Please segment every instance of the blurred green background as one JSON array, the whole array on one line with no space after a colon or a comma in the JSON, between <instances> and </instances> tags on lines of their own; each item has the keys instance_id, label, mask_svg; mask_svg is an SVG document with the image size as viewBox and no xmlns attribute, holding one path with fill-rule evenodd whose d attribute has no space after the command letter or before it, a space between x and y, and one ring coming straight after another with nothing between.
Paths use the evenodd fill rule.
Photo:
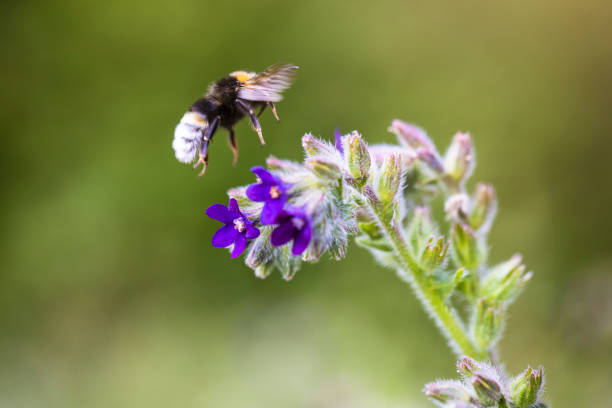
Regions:
<instances>
[{"instance_id":1,"label":"blurred green background","mask_svg":"<svg viewBox=\"0 0 612 408\"><path fill-rule=\"evenodd\" d=\"M439 377L454 377L454 358L406 286L354 244L347 260L307 266L288 284L275 274L263 282L225 251L211 248L209 241L218 224L203 215L210 203L225 202L225 189L253 181L249 169L271 155L300 159L300 136L307 131L330 138L333 128L359 129L370 142L393 141L385 128L396 117L424 126L443 151L456 130L473 132L479 163L473 179L493 182L497 189L501 207L491 237L493 261L502 261L518 250L537 275L513 308L500 351L510 373L543 363L548 373L548 395L555 407L609 407L612 400L612 300L611 204L612 68L611 6L605 1L359 1L355 2L87 1L4 1L0 7L1 132L0 173L2 182L0 256L0 407L432 407L420 390L425 383ZM268 111L261 121L268 146L262 147L245 120L237 128L241 157L235 169L222 132L212 147L208 174L202 179L175 159L170 146L176 122L209 83L236 69L260 70L277 61L292 61L301 66L297 81L278 108L282 121L277 125Z\"/></svg>"}]
</instances>

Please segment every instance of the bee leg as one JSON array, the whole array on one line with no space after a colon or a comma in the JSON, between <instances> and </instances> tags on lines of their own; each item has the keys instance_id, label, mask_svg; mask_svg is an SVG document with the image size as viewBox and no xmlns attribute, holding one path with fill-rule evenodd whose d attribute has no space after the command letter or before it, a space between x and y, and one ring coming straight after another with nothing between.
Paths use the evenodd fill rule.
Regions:
<instances>
[{"instance_id":1,"label":"bee leg","mask_svg":"<svg viewBox=\"0 0 612 408\"><path fill-rule=\"evenodd\" d=\"M258 119L259 118L267 106L267 104L266 104L262 105L262 106L258 114L257 115Z\"/></svg>"},{"instance_id":2,"label":"bee leg","mask_svg":"<svg viewBox=\"0 0 612 408\"><path fill-rule=\"evenodd\" d=\"M270 107L277 122L281 121L277 113L275 106L273 102L267 102L267 105L270 106Z\"/></svg>"},{"instance_id":3,"label":"bee leg","mask_svg":"<svg viewBox=\"0 0 612 408\"><path fill-rule=\"evenodd\" d=\"M201 163L203 166L202 170L198 175L198 177L202 177L205 173L207 169L208 159L208 152L204 153L202 151L208 148L207 144L205 148L203 147L199 153L199 157L193 167L195 170Z\"/></svg>"},{"instance_id":4,"label":"bee leg","mask_svg":"<svg viewBox=\"0 0 612 408\"><path fill-rule=\"evenodd\" d=\"M259 137L261 144L264 145L266 144L262 133L261 126L254 112L253 108L251 104L241 99L237 99L236 102L239 108L244 112L249 115L251 123L253 127L257 133Z\"/></svg>"},{"instance_id":5,"label":"bee leg","mask_svg":"<svg viewBox=\"0 0 612 408\"><path fill-rule=\"evenodd\" d=\"M208 150L209 144L213 137L218 125L220 119L218 116L211 122L210 122L203 135L202 142L198 156L198 159L192 168L196 169L201 163L203 166L203 170L199 173L198 177L202 177L205 173L207 168L208 160Z\"/></svg>"},{"instance_id":6,"label":"bee leg","mask_svg":"<svg viewBox=\"0 0 612 408\"><path fill-rule=\"evenodd\" d=\"M232 127L230 130L229 128L229 141L230 147L233 153L233 166L236 166L238 158L238 148L234 130Z\"/></svg>"}]
</instances>

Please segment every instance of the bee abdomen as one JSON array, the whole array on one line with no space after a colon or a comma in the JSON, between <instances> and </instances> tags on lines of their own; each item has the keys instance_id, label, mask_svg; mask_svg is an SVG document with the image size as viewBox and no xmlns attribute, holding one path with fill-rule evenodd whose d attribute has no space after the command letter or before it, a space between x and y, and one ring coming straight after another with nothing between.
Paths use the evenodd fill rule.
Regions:
<instances>
[{"instance_id":1,"label":"bee abdomen","mask_svg":"<svg viewBox=\"0 0 612 408\"><path fill-rule=\"evenodd\" d=\"M199 112L193 111L186 112L177 126L176 125L172 146L175 152L175 156L180 162L187 163L193 162L197 155L201 146L203 133L208 126L208 121L207 116Z\"/></svg>"}]
</instances>

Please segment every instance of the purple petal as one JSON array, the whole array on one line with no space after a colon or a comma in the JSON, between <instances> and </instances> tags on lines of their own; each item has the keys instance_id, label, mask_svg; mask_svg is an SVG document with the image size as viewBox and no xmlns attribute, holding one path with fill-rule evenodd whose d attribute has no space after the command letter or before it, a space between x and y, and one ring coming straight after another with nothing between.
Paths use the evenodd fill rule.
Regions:
<instances>
[{"instance_id":1,"label":"purple petal","mask_svg":"<svg viewBox=\"0 0 612 408\"><path fill-rule=\"evenodd\" d=\"M244 250L246 246L247 240L244 234L238 234L236 237L234 244L234 247L231 254L231 258L235 258L239 256Z\"/></svg>"},{"instance_id":2,"label":"purple petal","mask_svg":"<svg viewBox=\"0 0 612 408\"><path fill-rule=\"evenodd\" d=\"M235 198L230 198L229 205L229 211L234 212L240 213L241 214L238 204Z\"/></svg>"},{"instance_id":3,"label":"purple petal","mask_svg":"<svg viewBox=\"0 0 612 408\"><path fill-rule=\"evenodd\" d=\"M227 223L231 222L233 219L229 213L229 211L227 207L221 204L213 204L206 209L207 216L211 218L222 222Z\"/></svg>"},{"instance_id":4,"label":"purple petal","mask_svg":"<svg viewBox=\"0 0 612 408\"><path fill-rule=\"evenodd\" d=\"M292 254L297 256L301 254L305 251L309 244L311 239L312 231L310 221L306 219L306 224L304 227L297 235L294 239L292 250Z\"/></svg>"},{"instance_id":5,"label":"purple petal","mask_svg":"<svg viewBox=\"0 0 612 408\"><path fill-rule=\"evenodd\" d=\"M296 231L294 227L291 222L287 222L282 224L275 229L271 235L271 241L272 245L276 246L280 246L285 244L293 238Z\"/></svg>"},{"instance_id":6,"label":"purple petal","mask_svg":"<svg viewBox=\"0 0 612 408\"><path fill-rule=\"evenodd\" d=\"M236 238L238 232L233 225L226 225L216 231L212 238L212 245L216 247L226 247L232 244Z\"/></svg>"},{"instance_id":7,"label":"purple petal","mask_svg":"<svg viewBox=\"0 0 612 408\"><path fill-rule=\"evenodd\" d=\"M277 178L267 170L264 168L260 166L256 166L251 169L251 171L255 174L261 179L264 184L277 184L278 182Z\"/></svg>"},{"instance_id":8,"label":"purple petal","mask_svg":"<svg viewBox=\"0 0 612 408\"><path fill-rule=\"evenodd\" d=\"M245 234L247 239L252 239L257 238L260 234L260 230L252 225L252 223L248 222L247 221L246 228L246 232Z\"/></svg>"},{"instance_id":9,"label":"purple petal","mask_svg":"<svg viewBox=\"0 0 612 408\"><path fill-rule=\"evenodd\" d=\"M343 155L344 153L344 151L342 143L342 138L341 140L342 135L339 128L336 128L334 132L335 142L335 146L338 151Z\"/></svg>"},{"instance_id":10,"label":"purple petal","mask_svg":"<svg viewBox=\"0 0 612 408\"><path fill-rule=\"evenodd\" d=\"M283 211L284 200L278 199L276 200L270 200L265 203L260 216L260 220L262 224L267 225L271 225L275 223L278 215Z\"/></svg>"},{"instance_id":11,"label":"purple petal","mask_svg":"<svg viewBox=\"0 0 612 408\"><path fill-rule=\"evenodd\" d=\"M260 183L258 184L253 184L248 186L246 190L246 194L249 199L253 201L266 201L271 199L270 194L270 184L265 184Z\"/></svg>"}]
</instances>

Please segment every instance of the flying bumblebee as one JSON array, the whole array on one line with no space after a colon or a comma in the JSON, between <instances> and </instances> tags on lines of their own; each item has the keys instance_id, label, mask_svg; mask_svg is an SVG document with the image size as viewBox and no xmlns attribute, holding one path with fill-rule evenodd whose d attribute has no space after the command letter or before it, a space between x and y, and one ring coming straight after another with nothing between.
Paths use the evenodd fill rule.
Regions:
<instances>
[{"instance_id":1,"label":"flying bumblebee","mask_svg":"<svg viewBox=\"0 0 612 408\"><path fill-rule=\"evenodd\" d=\"M290 64L276 64L269 67L260 73L241 71L234 72L211 84L206 94L195 101L191 107L184 115L175 129L174 138L172 145L177 159L184 163L191 163L197 158L193 168L203 165L200 177L205 173L208 162L208 153L209 145L219 126L229 130L229 144L233 154L233 165L237 163L238 149L234 129L235 124L240 121L243 117L248 116L252 126L257 133L263 146L265 143L258 118L268 106L278 122L279 120L274 103L282 99L281 93L293 83L298 67ZM255 114L257 108L261 109Z\"/></svg>"}]
</instances>

